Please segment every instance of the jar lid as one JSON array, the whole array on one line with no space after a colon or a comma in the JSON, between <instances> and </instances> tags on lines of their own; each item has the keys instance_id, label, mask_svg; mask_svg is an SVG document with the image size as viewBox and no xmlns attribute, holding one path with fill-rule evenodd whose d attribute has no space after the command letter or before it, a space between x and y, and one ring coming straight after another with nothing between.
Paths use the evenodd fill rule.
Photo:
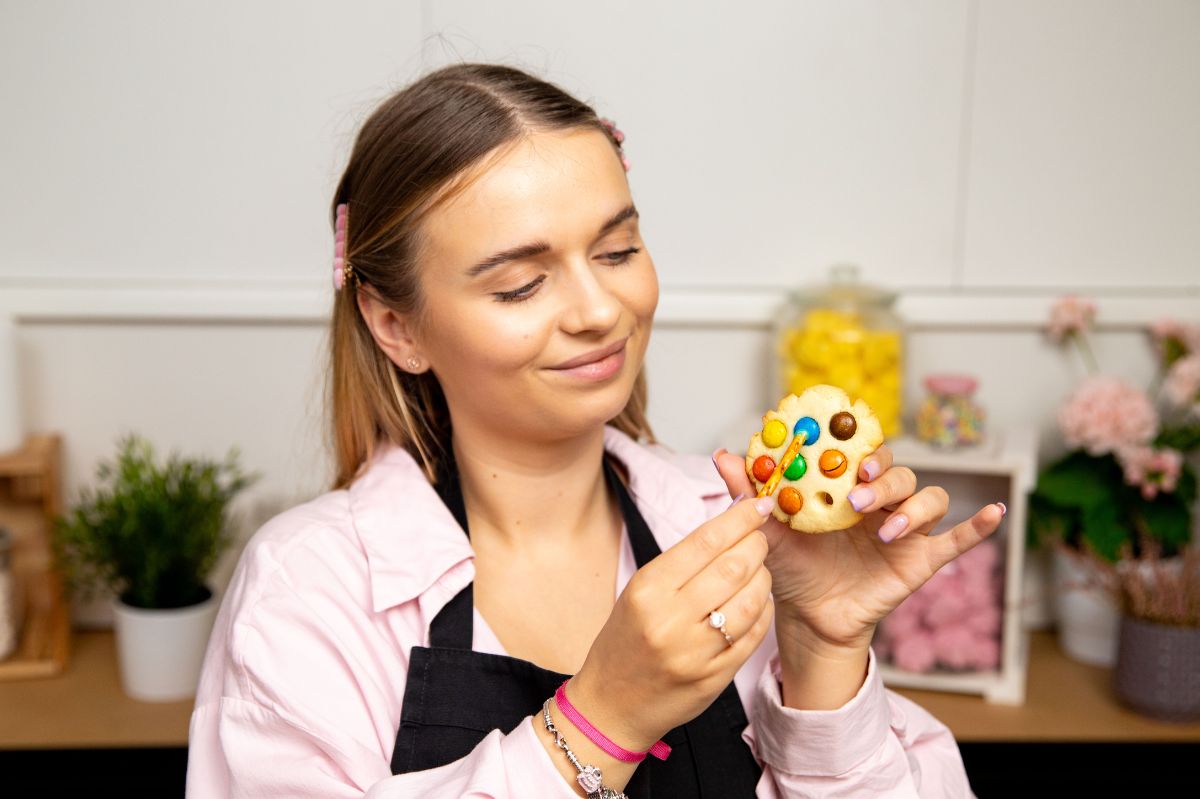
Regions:
<instances>
[{"instance_id":1,"label":"jar lid","mask_svg":"<svg viewBox=\"0 0 1200 799\"><path fill-rule=\"evenodd\" d=\"M924 379L924 384L927 390L934 394L951 395L970 395L977 389L978 381L971 375L951 373L928 374Z\"/></svg>"},{"instance_id":2,"label":"jar lid","mask_svg":"<svg viewBox=\"0 0 1200 799\"><path fill-rule=\"evenodd\" d=\"M795 290L790 294L794 299L805 302L830 307L852 307L865 305L888 306L894 303L898 295L894 292L860 282L860 269L856 264L838 263L830 268L829 282L825 284L813 285Z\"/></svg>"}]
</instances>

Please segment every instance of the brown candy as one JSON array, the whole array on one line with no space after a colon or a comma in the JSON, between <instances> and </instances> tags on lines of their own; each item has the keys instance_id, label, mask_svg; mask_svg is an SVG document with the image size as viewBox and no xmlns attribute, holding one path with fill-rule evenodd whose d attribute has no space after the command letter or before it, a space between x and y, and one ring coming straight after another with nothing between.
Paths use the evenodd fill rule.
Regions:
<instances>
[{"instance_id":1,"label":"brown candy","mask_svg":"<svg viewBox=\"0 0 1200 799\"><path fill-rule=\"evenodd\" d=\"M825 476L833 478L841 476L847 470L847 458L840 450L830 449L824 451L819 458L819 466L821 471Z\"/></svg>"},{"instance_id":2,"label":"brown candy","mask_svg":"<svg viewBox=\"0 0 1200 799\"><path fill-rule=\"evenodd\" d=\"M759 457L753 462L752 471L754 478L761 483L767 482L776 467L775 461L769 456L764 455Z\"/></svg>"},{"instance_id":3,"label":"brown candy","mask_svg":"<svg viewBox=\"0 0 1200 799\"><path fill-rule=\"evenodd\" d=\"M833 437L839 440L845 441L853 437L857 429L857 422L853 414L843 411L833 415L829 422L829 430Z\"/></svg>"},{"instance_id":4,"label":"brown candy","mask_svg":"<svg viewBox=\"0 0 1200 799\"><path fill-rule=\"evenodd\" d=\"M778 496L778 507L790 516L798 513L803 507L803 496L794 488L789 486L782 489Z\"/></svg>"}]
</instances>

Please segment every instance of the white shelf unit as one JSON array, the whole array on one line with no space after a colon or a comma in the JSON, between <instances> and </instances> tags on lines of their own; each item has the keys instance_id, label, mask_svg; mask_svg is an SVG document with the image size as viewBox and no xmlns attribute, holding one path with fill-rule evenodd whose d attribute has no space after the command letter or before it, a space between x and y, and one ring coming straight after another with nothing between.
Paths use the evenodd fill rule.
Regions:
<instances>
[{"instance_id":1,"label":"white shelf unit","mask_svg":"<svg viewBox=\"0 0 1200 799\"><path fill-rule=\"evenodd\" d=\"M991 703L1017 705L1024 703L1029 647L1028 632L1022 623L1023 575L1028 495L1035 485L1037 465L1037 436L1032 430L990 430L986 440L970 448L943 451L909 436L899 437L886 442L893 450L895 464L910 467L917 475L919 489L928 485L943 485L951 495L950 510L937 532L950 528L988 502L1003 501L1009 511L992 537L1000 543L1004 572L1003 611L1000 666L998 670L971 672L932 671L927 673L909 672L880 662L880 674L888 686L978 694Z\"/></svg>"}]
</instances>

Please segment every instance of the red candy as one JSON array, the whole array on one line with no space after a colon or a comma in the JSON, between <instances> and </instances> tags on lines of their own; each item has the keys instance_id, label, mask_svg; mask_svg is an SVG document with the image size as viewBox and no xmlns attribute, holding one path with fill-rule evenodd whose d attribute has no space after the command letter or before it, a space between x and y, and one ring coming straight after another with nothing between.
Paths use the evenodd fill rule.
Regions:
<instances>
[{"instance_id":1,"label":"red candy","mask_svg":"<svg viewBox=\"0 0 1200 799\"><path fill-rule=\"evenodd\" d=\"M768 456L764 455L757 458L754 462L752 468L752 473L756 480L763 483L767 482L774 471L776 466L775 460Z\"/></svg>"}]
</instances>

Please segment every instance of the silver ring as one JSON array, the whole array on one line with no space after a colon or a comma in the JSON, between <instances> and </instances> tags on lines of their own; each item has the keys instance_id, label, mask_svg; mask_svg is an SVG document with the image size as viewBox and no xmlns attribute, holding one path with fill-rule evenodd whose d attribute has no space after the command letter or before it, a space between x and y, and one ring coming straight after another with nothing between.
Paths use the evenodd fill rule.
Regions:
<instances>
[{"instance_id":1,"label":"silver ring","mask_svg":"<svg viewBox=\"0 0 1200 799\"><path fill-rule=\"evenodd\" d=\"M723 613L717 610L713 610L709 615L708 620L709 625L720 632L729 646L733 646L734 642L733 638L728 632L726 626L726 619Z\"/></svg>"}]
</instances>

